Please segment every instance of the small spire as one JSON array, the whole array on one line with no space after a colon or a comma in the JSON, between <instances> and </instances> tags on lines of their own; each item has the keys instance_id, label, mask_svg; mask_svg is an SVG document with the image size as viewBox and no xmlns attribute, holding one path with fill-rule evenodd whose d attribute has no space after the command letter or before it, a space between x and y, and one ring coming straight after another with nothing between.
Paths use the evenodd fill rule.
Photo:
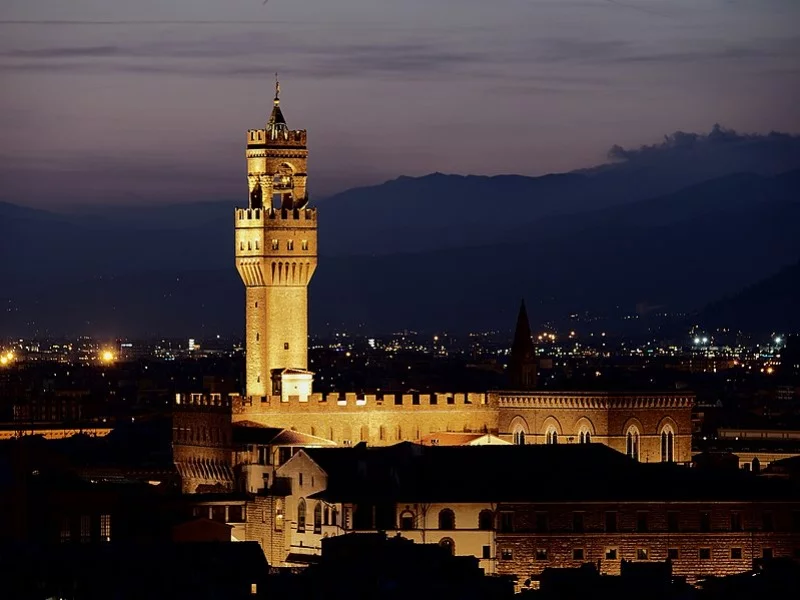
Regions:
<instances>
[{"instance_id":1,"label":"small spire","mask_svg":"<svg viewBox=\"0 0 800 600\"><path fill-rule=\"evenodd\" d=\"M533 345L530 326L524 299L522 299L520 306L512 345L511 354L519 358L533 355L535 351Z\"/></svg>"},{"instance_id":2,"label":"small spire","mask_svg":"<svg viewBox=\"0 0 800 600\"><path fill-rule=\"evenodd\" d=\"M275 76L275 92L274 103L276 106L279 105L280 100L279 99L280 89L280 85L278 77L278 73L276 71Z\"/></svg>"}]
</instances>

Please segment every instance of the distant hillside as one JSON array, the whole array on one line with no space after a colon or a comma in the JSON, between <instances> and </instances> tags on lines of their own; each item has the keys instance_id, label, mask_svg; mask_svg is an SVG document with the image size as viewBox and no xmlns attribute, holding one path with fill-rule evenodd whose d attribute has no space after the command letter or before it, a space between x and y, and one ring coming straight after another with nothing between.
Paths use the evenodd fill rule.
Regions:
<instances>
[{"instance_id":1,"label":"distant hillside","mask_svg":"<svg viewBox=\"0 0 800 600\"><path fill-rule=\"evenodd\" d=\"M389 254L397 252L415 252L495 242L513 237L513 226L531 227L543 218L598 210L667 195L698 183L739 173L771 176L800 168L800 136L774 132L765 135L743 134L715 125L708 134L676 132L656 144L634 148L611 147L608 164L567 174L527 177L512 175L489 177L434 174L417 178L402 177L378 186L350 190L319 202L325 217L320 219L320 233L329 254Z\"/></svg>"},{"instance_id":2,"label":"distant hillside","mask_svg":"<svg viewBox=\"0 0 800 600\"><path fill-rule=\"evenodd\" d=\"M551 215L530 226L508 215L506 241L493 240L490 234L469 239L470 244L421 252L367 255L366 241L362 256L332 256L324 251L311 286L310 306L312 331L320 332L332 326L362 324L371 331L408 327L457 330L510 327L521 295L527 298L532 319L537 323L576 311L634 311L638 304L658 305L677 310L692 310L739 290L795 262L800 253L800 236L795 235L800 217L800 170L773 177L737 174L715 179L660 197L573 215ZM164 230L117 226L106 229L64 222L63 218L46 214L31 221L0 216L1 253L16 258L0 265L6 285L0 293L7 310L0 314L0 332L42 331L56 332L110 331L122 333L198 334L199 329L223 334L242 331L243 291L233 267L231 206L218 205L227 215L224 224L201 223L181 229ZM320 207L322 223L334 209ZM323 249L330 242L322 235Z\"/></svg>"},{"instance_id":3,"label":"distant hillside","mask_svg":"<svg viewBox=\"0 0 800 600\"><path fill-rule=\"evenodd\" d=\"M800 260L794 264L783 269L774 275L746 288L739 293L713 303L699 313L698 322L707 327L737 327L749 331L768 333L776 331L791 332L800 332Z\"/></svg>"}]
</instances>

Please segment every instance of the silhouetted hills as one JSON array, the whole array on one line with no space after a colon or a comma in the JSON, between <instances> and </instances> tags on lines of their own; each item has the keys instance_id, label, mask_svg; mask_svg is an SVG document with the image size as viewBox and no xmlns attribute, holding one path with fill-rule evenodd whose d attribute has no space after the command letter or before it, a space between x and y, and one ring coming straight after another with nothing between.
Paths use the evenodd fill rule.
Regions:
<instances>
[{"instance_id":1,"label":"silhouetted hills","mask_svg":"<svg viewBox=\"0 0 800 600\"><path fill-rule=\"evenodd\" d=\"M751 331L768 332L785 332L800 331L800 260L794 264L783 269L774 275L746 288L739 293L711 304L699 313L699 322L708 327L736 327Z\"/></svg>"},{"instance_id":2,"label":"silhouetted hills","mask_svg":"<svg viewBox=\"0 0 800 600\"><path fill-rule=\"evenodd\" d=\"M628 314L657 305L668 311L694 311L794 265L800 256L800 169L771 175L774 165L800 165L797 137L776 134L748 137L719 131L690 139L672 136L662 144L633 151L615 149L617 163L584 172L532 178L517 176L482 177L434 174L417 178L402 177L378 186L351 190L319 202L321 262L310 287L311 331L362 324L371 332L405 328L466 330L512 328L520 296L525 296L533 325L575 312ZM243 289L234 268L232 202L164 206L90 207L64 215L0 203L0 334L73 333L156 335L236 334L243 329ZM749 161L756 172L724 172ZM736 304L740 320L748 305L743 299ZM704 173L724 171L721 177L703 179ZM680 171L693 160L703 164Z\"/></svg>"}]
</instances>

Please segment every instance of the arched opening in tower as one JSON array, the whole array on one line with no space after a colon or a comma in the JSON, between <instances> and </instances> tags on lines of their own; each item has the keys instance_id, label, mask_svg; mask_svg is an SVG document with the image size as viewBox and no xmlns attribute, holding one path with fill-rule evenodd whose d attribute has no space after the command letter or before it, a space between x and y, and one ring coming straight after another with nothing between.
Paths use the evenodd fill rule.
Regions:
<instances>
[{"instance_id":1,"label":"arched opening in tower","mask_svg":"<svg viewBox=\"0 0 800 600\"><path fill-rule=\"evenodd\" d=\"M293 178L294 174L290 165L284 163L278 169L273 178L273 193L272 204L273 208L278 208L293 209L293 199L294 183Z\"/></svg>"}]
</instances>

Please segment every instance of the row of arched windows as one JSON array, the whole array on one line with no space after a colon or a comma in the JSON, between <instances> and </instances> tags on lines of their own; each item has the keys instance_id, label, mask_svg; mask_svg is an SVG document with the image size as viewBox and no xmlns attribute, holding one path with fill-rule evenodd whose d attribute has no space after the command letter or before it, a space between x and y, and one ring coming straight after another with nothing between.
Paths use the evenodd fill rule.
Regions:
<instances>
[{"instance_id":1,"label":"row of arched windows","mask_svg":"<svg viewBox=\"0 0 800 600\"><path fill-rule=\"evenodd\" d=\"M446 508L439 511L437 521L438 529L443 530L456 530L456 525L455 514L452 509ZM399 522L399 526L401 530L410 530L418 528L421 524L417 522L416 515L410 511L405 511L400 515ZM477 528L481 530L492 530L494 527L494 514L491 510L485 509L480 512L478 516Z\"/></svg>"},{"instance_id":2,"label":"row of arched windows","mask_svg":"<svg viewBox=\"0 0 800 600\"><path fill-rule=\"evenodd\" d=\"M660 443L660 462L675 462L675 432L670 424L663 426L659 435ZM635 460L640 460L640 439L641 435L637 425L631 425L625 433L626 455ZM527 433L523 425L516 424L512 431L513 443L519 445L525 444ZM554 425L549 425L544 435L546 444L559 444L559 433ZM578 443L585 444L592 443L592 432L584 425L578 432Z\"/></svg>"},{"instance_id":3,"label":"row of arched windows","mask_svg":"<svg viewBox=\"0 0 800 600\"><path fill-rule=\"evenodd\" d=\"M662 430L660 436L660 458L661 462L674 462L674 432L670 426L665 426ZM638 428L632 425L628 430L626 436L626 454L631 458L635 460L640 460L640 434Z\"/></svg>"},{"instance_id":4,"label":"row of arched windows","mask_svg":"<svg viewBox=\"0 0 800 600\"><path fill-rule=\"evenodd\" d=\"M558 431L553 427L549 427L545 434L545 444L557 444L559 440ZM512 433L514 443L518 445L523 445L525 442L525 432L522 430L517 430ZM578 437L579 443L591 443L591 432L587 429L583 429L579 432Z\"/></svg>"}]
</instances>

